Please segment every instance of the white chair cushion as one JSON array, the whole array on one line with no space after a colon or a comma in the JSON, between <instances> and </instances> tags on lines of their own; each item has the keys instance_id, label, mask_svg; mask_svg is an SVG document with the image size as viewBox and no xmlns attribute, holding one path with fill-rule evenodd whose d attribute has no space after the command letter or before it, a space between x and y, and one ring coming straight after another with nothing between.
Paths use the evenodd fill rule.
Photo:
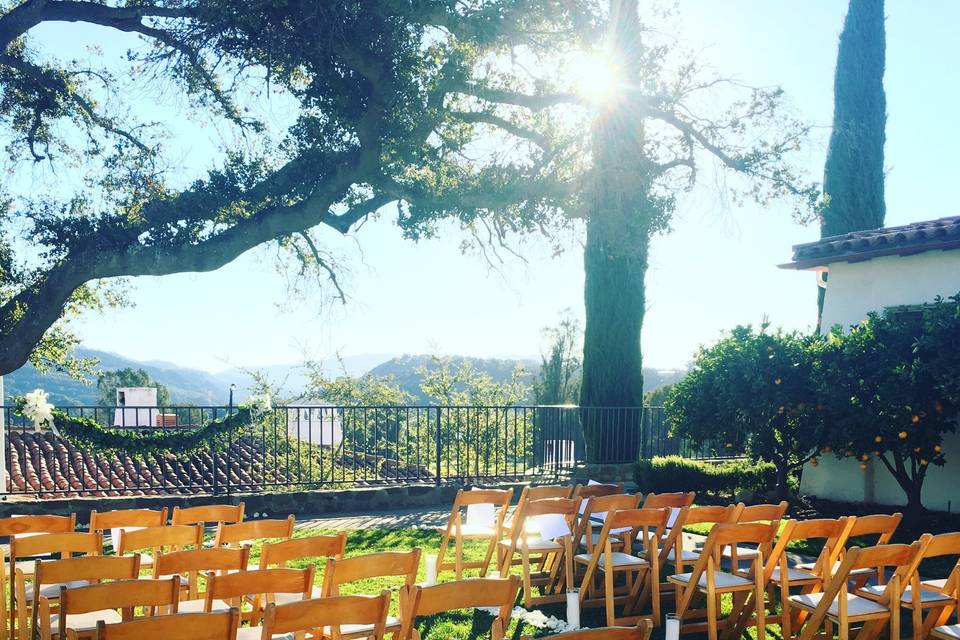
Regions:
<instances>
[{"instance_id":1,"label":"white chair cushion","mask_svg":"<svg viewBox=\"0 0 960 640\"><path fill-rule=\"evenodd\" d=\"M600 533L591 533L591 544L596 546L599 542L600 538ZM611 543L615 544L621 542L621 539L616 536L609 536ZM581 547L586 548L586 541L582 540L580 544Z\"/></svg>"},{"instance_id":2,"label":"white chair cushion","mask_svg":"<svg viewBox=\"0 0 960 640\"><path fill-rule=\"evenodd\" d=\"M758 554L757 550L749 547L738 547L736 549L736 555L738 559L750 559L755 558ZM733 548L730 546L726 546L722 549L721 556L729 558L733 556Z\"/></svg>"},{"instance_id":3,"label":"white chair cushion","mask_svg":"<svg viewBox=\"0 0 960 640\"><path fill-rule=\"evenodd\" d=\"M752 581L739 576L724 572L716 571L714 574L714 582L716 587L721 589L733 587L748 586L753 586ZM689 582L693 572L678 574L670 576L672 579L683 582ZM701 574L697 584L699 588L706 588L707 584L706 574L705 572Z\"/></svg>"},{"instance_id":4,"label":"white chair cushion","mask_svg":"<svg viewBox=\"0 0 960 640\"><path fill-rule=\"evenodd\" d=\"M277 604L284 604L302 600L302 594L296 594L278 593L274 595L274 602ZM320 587L314 586L311 593L311 598L320 598L322 594Z\"/></svg>"},{"instance_id":5,"label":"white chair cushion","mask_svg":"<svg viewBox=\"0 0 960 640\"><path fill-rule=\"evenodd\" d=\"M876 573L876 569L867 567L853 570L848 574L852 577L867 576L873 575ZM813 570L817 567L815 563L799 563L795 567L802 570ZM831 575L835 574L841 563L837 560L834 564L831 570Z\"/></svg>"},{"instance_id":6,"label":"white chair cushion","mask_svg":"<svg viewBox=\"0 0 960 640\"><path fill-rule=\"evenodd\" d=\"M614 568L628 566L644 566L648 564L647 560L628 554L620 552L613 552L611 555ZM591 558L591 554L580 554L574 557L576 561L585 564L590 562ZM605 553L599 556L598 567L603 571L605 564Z\"/></svg>"},{"instance_id":7,"label":"white chair cushion","mask_svg":"<svg viewBox=\"0 0 960 640\"><path fill-rule=\"evenodd\" d=\"M699 558L699 554L687 549L682 549L681 554L681 561L688 562L695 561ZM668 553L667 556L668 561L673 562L676 560L675 548L671 548Z\"/></svg>"},{"instance_id":8,"label":"white chair cushion","mask_svg":"<svg viewBox=\"0 0 960 640\"><path fill-rule=\"evenodd\" d=\"M936 627L934 630L935 633L939 633L952 638L956 638L960 639L960 624L956 624L952 625L947 625Z\"/></svg>"},{"instance_id":9,"label":"white chair cushion","mask_svg":"<svg viewBox=\"0 0 960 640\"><path fill-rule=\"evenodd\" d=\"M953 598L942 593L921 588L920 595L920 602L925 603L934 602L949 601ZM874 597L880 597L885 589L887 585L867 585L858 591ZM913 603L913 592L911 587L907 587L904 591L901 598L901 602L906 603Z\"/></svg>"},{"instance_id":10,"label":"white chair cushion","mask_svg":"<svg viewBox=\"0 0 960 640\"><path fill-rule=\"evenodd\" d=\"M374 625L348 624L340 625L340 631L342 635L348 635L364 633L368 633L373 631ZM386 620L386 628L388 631L392 629L396 630L400 628L401 625L400 620L392 616L388 616Z\"/></svg>"},{"instance_id":11,"label":"white chair cushion","mask_svg":"<svg viewBox=\"0 0 960 640\"><path fill-rule=\"evenodd\" d=\"M848 593L847 595L848 609L848 615L852 617L877 614L888 612L888 609L877 603L872 600ZM813 594L807 594L790 596L791 602L814 610L819 604L823 597L824 593L815 593ZM828 610L828 614L835 617L839 616L839 607L838 600L835 599Z\"/></svg>"},{"instance_id":12,"label":"white chair cushion","mask_svg":"<svg viewBox=\"0 0 960 640\"><path fill-rule=\"evenodd\" d=\"M948 578L944 578L942 579L926 580L921 582L921 585L932 588L932 589L941 591L945 589Z\"/></svg>"},{"instance_id":13,"label":"white chair cushion","mask_svg":"<svg viewBox=\"0 0 960 640\"><path fill-rule=\"evenodd\" d=\"M473 536L492 537L496 535L496 528L482 525L470 524L463 524L461 527L461 532L464 537L469 536ZM450 532L455 537L456 530L454 527Z\"/></svg>"},{"instance_id":14,"label":"white chair cushion","mask_svg":"<svg viewBox=\"0 0 960 640\"><path fill-rule=\"evenodd\" d=\"M200 613L204 612L205 601L202 599L196 599L194 600L184 600L179 602L178 609L178 613ZM212 601L211 612L228 611L232 606L224 601L216 599Z\"/></svg>"},{"instance_id":15,"label":"white chair cushion","mask_svg":"<svg viewBox=\"0 0 960 640\"><path fill-rule=\"evenodd\" d=\"M49 584L41 587L39 591L41 597L52 598L59 598L60 592L60 588L63 586L70 588L82 587L88 585L89 581L73 581L66 583ZM33 583L25 583L24 586L25 597L28 603L33 601L35 587Z\"/></svg>"},{"instance_id":16,"label":"white chair cushion","mask_svg":"<svg viewBox=\"0 0 960 640\"><path fill-rule=\"evenodd\" d=\"M65 621L66 627L78 631L84 631L95 630L99 621L101 620L107 624L113 624L122 622L122 617L116 610L103 610L79 614L67 614ZM50 629L56 633L59 629L59 614L54 614L50 616Z\"/></svg>"},{"instance_id":17,"label":"white chair cushion","mask_svg":"<svg viewBox=\"0 0 960 640\"><path fill-rule=\"evenodd\" d=\"M237 631L237 640L261 640L263 628L258 626L259 627L240 627ZM271 637L275 640L294 640L295 636L294 632L285 634L273 634Z\"/></svg>"}]
</instances>

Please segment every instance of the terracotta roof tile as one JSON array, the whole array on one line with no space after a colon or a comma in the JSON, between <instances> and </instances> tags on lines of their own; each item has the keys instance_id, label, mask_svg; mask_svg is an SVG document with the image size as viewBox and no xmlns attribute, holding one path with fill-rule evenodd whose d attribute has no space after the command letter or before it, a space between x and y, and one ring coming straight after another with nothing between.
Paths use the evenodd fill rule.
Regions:
<instances>
[{"instance_id":1,"label":"terracotta roof tile","mask_svg":"<svg viewBox=\"0 0 960 640\"><path fill-rule=\"evenodd\" d=\"M832 262L847 261L859 261L887 255L903 255L927 251L960 248L960 215L899 226L853 232L793 246L793 261L780 267L800 269L826 265Z\"/></svg>"}]
</instances>

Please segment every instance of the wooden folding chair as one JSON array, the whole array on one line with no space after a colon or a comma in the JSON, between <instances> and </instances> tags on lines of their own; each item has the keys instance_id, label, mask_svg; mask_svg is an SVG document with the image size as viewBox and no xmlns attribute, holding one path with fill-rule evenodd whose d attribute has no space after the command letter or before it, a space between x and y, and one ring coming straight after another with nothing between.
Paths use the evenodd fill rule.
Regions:
<instances>
[{"instance_id":1,"label":"wooden folding chair","mask_svg":"<svg viewBox=\"0 0 960 640\"><path fill-rule=\"evenodd\" d=\"M295 522L295 516L291 514L287 519L273 519L248 521L232 524L220 523L217 529L214 546L238 547L245 543L251 543L256 541L267 540L281 541L292 539Z\"/></svg>"},{"instance_id":2,"label":"wooden folding chair","mask_svg":"<svg viewBox=\"0 0 960 640\"><path fill-rule=\"evenodd\" d=\"M593 497L586 499L586 504L581 503L580 513L573 539L574 548L579 552L582 548L587 553L592 553L594 546L599 542L600 532L607 514L613 511L636 509L640 502L640 496L636 494L612 494L610 495ZM622 545L622 541L615 536L610 539L616 548Z\"/></svg>"},{"instance_id":3,"label":"wooden folding chair","mask_svg":"<svg viewBox=\"0 0 960 640\"><path fill-rule=\"evenodd\" d=\"M686 548L682 534L682 526L709 525L735 523L743 505L738 503L725 506L708 506L690 507L683 513L682 522L677 522L663 542L663 547L666 551L665 559L667 564L672 565L674 570L670 573L680 574L686 571L687 566L695 564L700 555L699 549L693 548ZM672 583L661 584L661 590L672 590ZM677 530L677 535L673 535L673 530ZM662 566L662 571L666 570L666 566ZM669 585L669 589L664 589L665 585ZM668 543L672 537L672 544Z\"/></svg>"},{"instance_id":4,"label":"wooden folding chair","mask_svg":"<svg viewBox=\"0 0 960 640\"><path fill-rule=\"evenodd\" d=\"M921 552L911 566L899 568L901 585L905 585L901 599L901 605L911 610L913 636L914 640L921 640L929 636L933 628L945 625L950 615L957 607L956 593L959 586L960 568L956 563L946 579L920 582L919 568L922 561L945 556L960 556L960 533L953 532L933 536L926 534L919 539L923 544ZM874 599L881 598L884 589L883 585L870 584L855 590L856 595Z\"/></svg>"},{"instance_id":5,"label":"wooden folding chair","mask_svg":"<svg viewBox=\"0 0 960 640\"><path fill-rule=\"evenodd\" d=\"M574 585L572 539L581 498L547 498L527 502L525 509L525 518L536 525L536 532L530 532L525 524L524 531L519 536L519 547L523 585L523 606L529 608L535 605L563 601L565 597L563 585ZM534 595L533 586L541 587L545 594L538 596ZM512 556L503 561L508 570L513 563ZM510 553L515 554L517 550L513 548ZM564 570L560 574L561 564Z\"/></svg>"},{"instance_id":6,"label":"wooden folding chair","mask_svg":"<svg viewBox=\"0 0 960 640\"><path fill-rule=\"evenodd\" d=\"M790 598L792 589L802 595L821 591L825 583L829 580L832 568L842 550L852 522L851 518L844 517L839 519L818 519L802 521L787 521L780 534L772 553L777 563L767 562L765 578L770 581L770 612L765 616L768 624L780 624L784 638L792 638L792 629L799 628L806 616L804 610L792 610ZM821 550L810 569L800 569L789 564L788 546L802 540L807 541L822 540ZM780 612L774 612L772 588L779 587ZM741 631L748 625L745 618L738 623L737 629ZM746 573L741 569L741 576Z\"/></svg>"},{"instance_id":7,"label":"wooden folding chair","mask_svg":"<svg viewBox=\"0 0 960 640\"><path fill-rule=\"evenodd\" d=\"M502 531L504 541L517 540L528 524L524 515L525 506L529 501L553 498L570 498L574 487L569 485L546 485L542 486L528 486L523 488L513 512L505 518ZM504 550L504 546L498 546L497 568L502 572L501 561ZM519 564L519 560L515 560L513 564ZM536 533L535 526L531 532Z\"/></svg>"},{"instance_id":8,"label":"wooden folding chair","mask_svg":"<svg viewBox=\"0 0 960 640\"><path fill-rule=\"evenodd\" d=\"M334 535L313 536L272 543L265 543L261 549L259 569L266 569L271 567L286 568L292 563L302 563L315 560L317 565L325 565L328 558L341 559L345 552L347 537L345 531ZM320 598L322 593L320 587L314 586L311 593L311 598ZM289 600L282 594L277 594L275 600L277 604L284 604Z\"/></svg>"},{"instance_id":9,"label":"wooden folding chair","mask_svg":"<svg viewBox=\"0 0 960 640\"><path fill-rule=\"evenodd\" d=\"M425 587L417 585L401 589L400 608L402 627L398 640L420 640L420 635L415 625L418 617L433 615L453 610L483 607L499 609L491 627L491 640L503 640L510 618L519 587L519 578L515 576L497 579L487 578L460 580Z\"/></svg>"},{"instance_id":10,"label":"wooden folding chair","mask_svg":"<svg viewBox=\"0 0 960 640\"><path fill-rule=\"evenodd\" d=\"M239 608L245 600L252 601L253 609L248 615L241 610L241 621L248 620L253 628L261 621L261 616L266 604L273 602L275 594L284 594L295 597L299 601L309 599L315 574L315 567L311 566L305 569L296 569L282 568L234 572L226 574L207 573L207 582L204 603L204 613L223 610L222 602ZM239 632L245 637L259 637L259 633L247 630Z\"/></svg>"},{"instance_id":11,"label":"wooden folding chair","mask_svg":"<svg viewBox=\"0 0 960 640\"><path fill-rule=\"evenodd\" d=\"M385 590L378 596L352 595L331 597L279 604L271 603L266 606L261 634L249 640L270 640L276 637L291 637L295 640L302 640L307 634L329 626L333 640L340 640L343 627L362 627L369 628L368 636L374 640L380 640L384 637L387 614L390 604L390 592ZM312 637L320 637L320 633L313 633Z\"/></svg>"},{"instance_id":12,"label":"wooden folding chair","mask_svg":"<svg viewBox=\"0 0 960 640\"><path fill-rule=\"evenodd\" d=\"M239 549L222 547L218 548L204 548L157 554L153 569L153 580L176 576L182 585L185 577L186 598L181 598L178 611L186 613L196 613L203 612L205 608L205 591L199 591L199 576L203 573L205 580L209 572L217 572L242 571L248 566L250 549L247 545ZM225 611L231 607L225 602L216 602L212 610Z\"/></svg>"},{"instance_id":13,"label":"wooden folding chair","mask_svg":"<svg viewBox=\"0 0 960 640\"><path fill-rule=\"evenodd\" d=\"M131 579L71 588L61 587L57 612L52 614L49 600L41 597L38 614L41 640L50 640L54 638L66 638L68 629L72 630L76 637L92 637L97 631L99 623L116 623L133 620L137 609L144 608L150 616L159 608L168 609L176 613L179 593L179 582L174 579L160 581Z\"/></svg>"},{"instance_id":14,"label":"wooden folding chair","mask_svg":"<svg viewBox=\"0 0 960 640\"><path fill-rule=\"evenodd\" d=\"M50 624L49 615L45 621L40 615L40 599L46 602L47 613L58 603L61 587L74 588L98 583L105 580L128 580L137 578L140 566L140 556L119 557L111 556L90 555L59 560L36 560L32 583L24 585L29 590L23 595L24 601L33 603L31 619L32 628L36 630L41 628L43 623L47 624L48 632ZM26 615L22 611L18 622L20 629L26 631Z\"/></svg>"},{"instance_id":15,"label":"wooden folding chair","mask_svg":"<svg viewBox=\"0 0 960 640\"><path fill-rule=\"evenodd\" d=\"M233 524L243 522L245 505L241 502L236 505L206 505L184 508L175 505L172 515L171 524L176 525L193 525L197 524L212 525L217 525L221 523Z\"/></svg>"},{"instance_id":16,"label":"wooden folding chair","mask_svg":"<svg viewBox=\"0 0 960 640\"><path fill-rule=\"evenodd\" d=\"M960 640L960 606L957 606L957 623L952 625L944 623L940 626L938 626L931 630L930 637L940 640ZM955 603L960 603L960 585L958 589L952 594L954 599ZM953 571L956 572L957 568L956 566Z\"/></svg>"},{"instance_id":17,"label":"wooden folding chair","mask_svg":"<svg viewBox=\"0 0 960 640\"><path fill-rule=\"evenodd\" d=\"M146 528L164 527L167 523L167 510L164 506L161 510L139 509L116 510L105 512L99 512L92 510L90 514L89 527L90 532L104 534L105 542L113 548L115 553L119 553L117 549L121 532L140 530ZM151 567L153 559L148 555L144 555L141 559L141 567Z\"/></svg>"},{"instance_id":18,"label":"wooden folding chair","mask_svg":"<svg viewBox=\"0 0 960 640\"><path fill-rule=\"evenodd\" d=\"M332 597L341 595L341 586L361 580L386 577L396 577L404 579L400 590L415 586L417 573L420 565L421 549L414 549L408 552L391 551L338 559L328 559L325 567L321 597ZM345 625L339 630L344 638L366 637L373 629L368 625ZM396 634L402 627L400 618L388 617L385 622L385 632Z\"/></svg>"},{"instance_id":19,"label":"wooden folding chair","mask_svg":"<svg viewBox=\"0 0 960 640\"><path fill-rule=\"evenodd\" d=\"M503 522L513 494L512 490L477 489L467 491L460 489L457 494L446 525L437 529L442 535L438 556L438 573L453 568L458 580L462 578L463 569L479 569L480 576L485 576L493 554L502 535ZM464 540L486 540L488 544L484 560L477 562L464 562L463 557L463 544ZM451 536L455 539L455 561L452 563L444 561ZM464 522L462 510L466 510L466 517Z\"/></svg>"},{"instance_id":20,"label":"wooden folding chair","mask_svg":"<svg viewBox=\"0 0 960 640\"><path fill-rule=\"evenodd\" d=\"M159 616L112 624L101 621L97 624L97 640L142 640L156 638L167 640L236 640L239 622L239 612L235 608L219 613L193 613ZM76 634L68 634L68 640L75 640Z\"/></svg>"},{"instance_id":21,"label":"wooden folding chair","mask_svg":"<svg viewBox=\"0 0 960 640\"><path fill-rule=\"evenodd\" d=\"M25 621L26 613L32 606L32 595L28 601L27 580L31 580L35 569L35 562L31 562L29 567L17 561L26 558L49 557L64 559L79 555L100 555L102 551L102 535L94 533L86 533L71 532L67 533L51 533L25 537L15 536L10 539L9 550L11 564L16 567L11 591L10 622L11 633L23 640L27 639ZM16 633L19 626L20 632Z\"/></svg>"},{"instance_id":22,"label":"wooden folding chair","mask_svg":"<svg viewBox=\"0 0 960 640\"><path fill-rule=\"evenodd\" d=\"M67 533L75 531L76 521L76 515L72 513L66 516L50 515L17 516L4 518L0 518L0 537L27 536L52 533ZM14 579L17 564L11 556L8 567L7 558L0 548L0 620L4 621L0 626L0 640L8 640L8 605L12 607L13 590L12 585L7 583ZM27 576L33 569L33 561L23 561L21 568ZM9 587L9 600L6 594Z\"/></svg>"},{"instance_id":23,"label":"wooden folding chair","mask_svg":"<svg viewBox=\"0 0 960 640\"><path fill-rule=\"evenodd\" d=\"M800 640L810 640L820 635L821 625L829 638L833 636L833 625L838 625L839 640L849 640L852 624L863 624L857 635L857 640L874 640L889 624L889 637L900 639L900 600L907 585L902 585L900 579L904 569L913 564L922 552L924 541L919 540L908 546L900 544L851 549L847 551L837 570L820 593L803 594L790 596L791 606L805 610L809 615L800 632ZM895 570L876 600L851 593L849 583L858 578L857 570L864 568L878 570L882 573L887 567Z\"/></svg>"},{"instance_id":24,"label":"wooden folding chair","mask_svg":"<svg viewBox=\"0 0 960 640\"><path fill-rule=\"evenodd\" d=\"M650 601L653 609L652 620L654 625L658 624L660 617L659 571L659 544L670 515L670 508L656 509L640 509L609 511L592 553L576 555L575 562L586 566L580 589L580 600L584 607L605 606L608 627L635 623L644 617L633 614ZM634 536L638 537L643 551L637 554L615 551L611 539L616 534L620 535L626 543L631 543L624 549L632 549ZM615 583L617 574L624 575L624 586L619 591ZM602 575L603 580L602 597L594 579ZM615 608L619 603L624 606L623 616L617 617Z\"/></svg>"},{"instance_id":25,"label":"wooden folding chair","mask_svg":"<svg viewBox=\"0 0 960 640\"><path fill-rule=\"evenodd\" d=\"M717 524L710 530L699 557L691 572L671 575L668 579L674 585L677 604L676 612L681 624L681 632L687 633L707 631L709 640L717 640L720 618L719 603L721 595L730 593L733 597L733 608L729 616L723 620L725 628L730 628L743 612L748 597L752 592L756 618L757 640L765 640L765 617L764 594L766 587L764 558L770 556L779 524L774 523L743 523ZM757 548L749 560L750 566L746 575L721 570L724 547L753 543ZM695 610L693 606L701 596L706 602L706 610ZM686 623L688 619L700 618L705 614L705 622Z\"/></svg>"},{"instance_id":26,"label":"wooden folding chair","mask_svg":"<svg viewBox=\"0 0 960 640\"><path fill-rule=\"evenodd\" d=\"M141 559L141 568L146 561L148 567L152 567L155 557L161 553L167 553L192 548L197 549L201 547L203 543L204 529L202 524L195 525L178 525L149 527L136 529L121 529L118 536L115 540L115 552L119 557L135 552Z\"/></svg>"},{"instance_id":27,"label":"wooden folding chair","mask_svg":"<svg viewBox=\"0 0 960 640\"><path fill-rule=\"evenodd\" d=\"M889 514L879 514L855 517L848 533L845 546L849 549L850 547L875 545L880 546L888 545L902 520L902 513ZM877 568L861 567L853 574L854 588L861 589L871 578L878 584L884 584L886 577ZM802 563L797 567L805 570L812 566L812 563ZM832 569L833 573L839 568L839 559ZM872 542L863 539L870 538Z\"/></svg>"},{"instance_id":28,"label":"wooden folding chair","mask_svg":"<svg viewBox=\"0 0 960 640\"><path fill-rule=\"evenodd\" d=\"M648 619L641 619L636 626L626 627L606 627L563 632L549 636L553 640L649 640L654 625ZM533 636L521 636L521 640L534 640Z\"/></svg>"}]
</instances>

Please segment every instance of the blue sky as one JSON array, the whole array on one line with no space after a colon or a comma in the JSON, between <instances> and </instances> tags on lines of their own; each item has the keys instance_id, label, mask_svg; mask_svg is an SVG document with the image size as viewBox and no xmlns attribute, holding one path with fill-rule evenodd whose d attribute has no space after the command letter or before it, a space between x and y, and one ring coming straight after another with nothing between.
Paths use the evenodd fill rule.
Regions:
<instances>
[{"instance_id":1,"label":"blue sky","mask_svg":"<svg viewBox=\"0 0 960 640\"><path fill-rule=\"evenodd\" d=\"M535 241L524 244L525 263L509 260L497 274L477 255L460 254L461 233L451 228L438 239L416 244L402 239L389 214L349 238L326 235L351 268L345 279L349 305L320 307L319 296L289 302L267 251L255 249L218 272L137 279L130 293L133 308L85 317L76 325L85 345L141 359L160 359L210 370L300 362L304 356L416 353L434 351L489 357L536 355L542 347L542 330L568 308L581 318L583 276L580 251L574 239L559 258ZM811 328L816 317L813 274L776 269L790 258L790 245L817 238L817 228L795 225L784 206L726 206L719 188L709 183L684 199L670 234L655 239L648 279L648 311L642 340L647 365L662 368L684 367L699 344L715 340L722 330L768 316L775 324L798 329ZM956 113L960 92L956 62L960 57L960 43L953 29L960 21L960 4L951 0L887 0L887 55L888 141L887 224L895 224L956 214L956 150L960 145ZM821 174L832 109L833 67L846 1L686 0L682 4L682 40L719 71L755 85L782 85L799 115L820 126L806 160L814 177ZM183 140L175 140L187 177L207 165L213 129L178 124ZM39 34L53 40L61 31L55 26ZM120 42L102 41L108 56ZM116 37L110 32L90 30L91 37ZM164 107L157 114L171 116L176 108Z\"/></svg>"}]
</instances>

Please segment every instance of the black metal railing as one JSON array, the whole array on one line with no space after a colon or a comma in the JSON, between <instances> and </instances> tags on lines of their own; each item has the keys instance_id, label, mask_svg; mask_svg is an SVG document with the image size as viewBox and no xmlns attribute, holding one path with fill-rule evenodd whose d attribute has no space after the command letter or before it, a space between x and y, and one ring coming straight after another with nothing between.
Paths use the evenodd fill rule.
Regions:
<instances>
[{"instance_id":1,"label":"black metal railing","mask_svg":"<svg viewBox=\"0 0 960 640\"><path fill-rule=\"evenodd\" d=\"M663 408L584 408L573 406L374 406L344 407L319 405L279 406L253 420L221 450L178 455L82 450L50 429L35 432L34 425L5 406L4 417L9 492L45 496L249 492L412 483L476 482L562 474L588 459L585 432L609 462L631 463L636 457L676 454L692 457L710 457L710 450L696 450L670 434ZM223 406L191 407L76 407L58 407L70 416L88 418L105 427L132 432L193 429L230 414L236 408Z\"/></svg>"}]
</instances>

